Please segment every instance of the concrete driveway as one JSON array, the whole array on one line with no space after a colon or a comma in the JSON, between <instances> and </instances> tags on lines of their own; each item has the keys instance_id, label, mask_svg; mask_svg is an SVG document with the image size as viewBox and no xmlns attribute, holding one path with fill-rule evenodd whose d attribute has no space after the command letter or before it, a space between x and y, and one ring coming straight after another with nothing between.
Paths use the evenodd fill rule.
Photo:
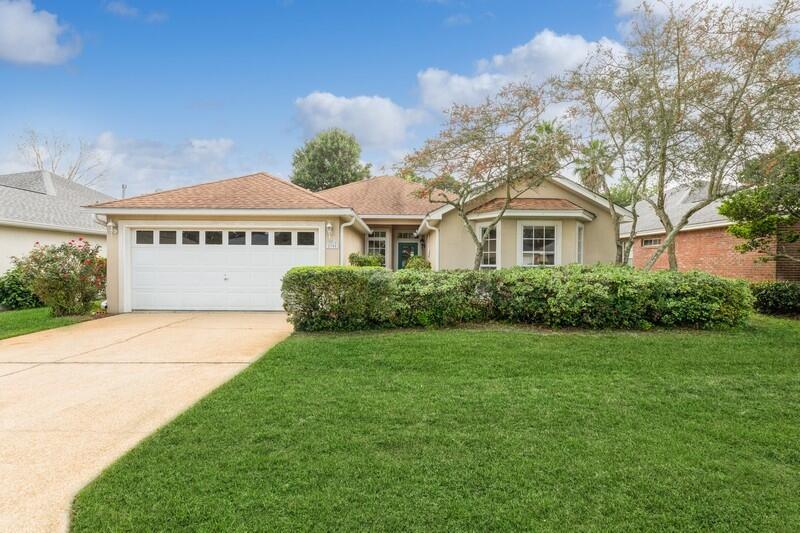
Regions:
<instances>
[{"instance_id":1,"label":"concrete driveway","mask_svg":"<svg viewBox=\"0 0 800 533\"><path fill-rule=\"evenodd\" d=\"M121 315L0 341L0 531L60 531L66 529L70 502L75 493L124 452L238 372L291 332L284 313L137 313Z\"/></svg>"}]
</instances>

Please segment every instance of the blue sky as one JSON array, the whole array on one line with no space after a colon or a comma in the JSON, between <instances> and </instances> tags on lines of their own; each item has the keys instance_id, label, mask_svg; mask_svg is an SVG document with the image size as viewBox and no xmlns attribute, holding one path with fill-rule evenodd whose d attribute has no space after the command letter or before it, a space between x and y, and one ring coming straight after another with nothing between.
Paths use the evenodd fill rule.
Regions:
<instances>
[{"instance_id":1,"label":"blue sky","mask_svg":"<svg viewBox=\"0 0 800 533\"><path fill-rule=\"evenodd\" d=\"M452 101L473 102L508 81L523 78L540 79L580 60L595 41L616 40L627 0L562 0L557 2L484 0L312 1L267 0L260 2L79 1L0 0L0 172L25 169L16 147L18 136L27 128L87 141L110 169L98 188L118 196L120 183L127 183L131 194L261 170L288 177L292 151L317 130L337 125L355 132L364 147L364 160L385 168L437 130L441 108Z\"/></svg>"}]
</instances>

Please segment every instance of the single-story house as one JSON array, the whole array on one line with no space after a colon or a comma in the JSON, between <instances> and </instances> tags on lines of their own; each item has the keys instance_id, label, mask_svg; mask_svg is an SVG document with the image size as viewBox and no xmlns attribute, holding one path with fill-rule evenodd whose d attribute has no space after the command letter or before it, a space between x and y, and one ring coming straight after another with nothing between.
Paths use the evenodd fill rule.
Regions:
<instances>
[{"instance_id":1,"label":"single-story house","mask_svg":"<svg viewBox=\"0 0 800 533\"><path fill-rule=\"evenodd\" d=\"M411 255L424 255L435 269L471 268L476 248L455 210L414 195L419 186L395 176L381 176L315 193L265 172L93 205L88 210L105 217L108 230L108 303L110 312L145 310L282 310L281 277L291 267L305 265L346 265L351 252L383 254L387 268L400 269ZM566 178L556 178L523 193L512 204L499 225L485 237L487 244L483 259L485 269L522 265L531 267L572 263L614 262L615 251L613 226L605 199ZM470 207L469 223L480 229L498 210L499 191L475 199Z\"/></svg>"},{"instance_id":2,"label":"single-story house","mask_svg":"<svg viewBox=\"0 0 800 533\"><path fill-rule=\"evenodd\" d=\"M787 280L800 281L800 265L787 259L764 262L756 252L740 253L735 248L741 241L726 230L733 223L718 212L722 201L718 200L699 210L691 217L688 224L680 231L675 240L679 270L701 270L717 275L754 281L773 280ZM635 205L638 217L635 241L631 250L630 263L636 267L643 267L666 236L663 225L652 207L645 199ZM672 220L678 220L695 204L702 199L701 192L689 186L680 186L668 190L664 207ZM668 257L666 251L655 263L654 269L668 269ZM621 237L630 237L631 223L627 222L621 225Z\"/></svg>"},{"instance_id":3,"label":"single-story house","mask_svg":"<svg viewBox=\"0 0 800 533\"><path fill-rule=\"evenodd\" d=\"M44 245L60 243L81 237L93 243L104 245L106 240L106 228L95 220L94 216L81 207L114 199L113 198L87 187L65 179L48 171L31 171L0 176L0 275L12 266L12 257L26 255L37 242Z\"/></svg>"}]
</instances>

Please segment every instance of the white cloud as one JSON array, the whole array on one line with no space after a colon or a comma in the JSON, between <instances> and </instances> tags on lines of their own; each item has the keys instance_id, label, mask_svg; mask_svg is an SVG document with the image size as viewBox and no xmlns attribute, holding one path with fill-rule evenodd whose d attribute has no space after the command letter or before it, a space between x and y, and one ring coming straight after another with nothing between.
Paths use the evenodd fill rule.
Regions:
<instances>
[{"instance_id":1,"label":"white cloud","mask_svg":"<svg viewBox=\"0 0 800 533\"><path fill-rule=\"evenodd\" d=\"M534 82L539 82L566 69L578 66L599 45L622 49L620 44L605 38L595 42L588 41L579 35L557 34L550 30L546 29L538 33L528 42L514 48L507 54L498 54L491 58L478 61L475 73L468 75L457 74L442 69L430 68L420 72L417 76L422 101L427 107L438 110L444 109L455 103L475 104L508 83L525 79Z\"/></svg>"},{"instance_id":2,"label":"white cloud","mask_svg":"<svg viewBox=\"0 0 800 533\"><path fill-rule=\"evenodd\" d=\"M37 10L30 0L0 0L0 60L23 64L42 64L46 65L63 63L79 53L81 46L79 37L71 31L67 25L60 23L57 16L44 10Z\"/></svg>"},{"instance_id":3,"label":"white cloud","mask_svg":"<svg viewBox=\"0 0 800 533\"><path fill-rule=\"evenodd\" d=\"M108 2L105 6L105 9L109 12L116 15L124 17L133 18L138 17L139 13L138 8L129 5L122 0Z\"/></svg>"},{"instance_id":4,"label":"white cloud","mask_svg":"<svg viewBox=\"0 0 800 533\"><path fill-rule=\"evenodd\" d=\"M145 139L122 138L111 132L102 132L91 146L107 167L105 182L97 185L111 195L119 196L121 183L128 185L128 195L133 195L151 192L157 189L165 189L242 174L253 170L245 167L234 156L235 142L227 138L193 138L177 144L171 144Z\"/></svg>"},{"instance_id":5,"label":"white cloud","mask_svg":"<svg viewBox=\"0 0 800 533\"><path fill-rule=\"evenodd\" d=\"M155 23L155 24L164 22L168 19L168 15L161 11L155 11L144 14L136 7L129 4L122 0L113 0L106 3L105 6L106 11L115 15L125 18L137 19L141 17L144 20L149 23Z\"/></svg>"},{"instance_id":6,"label":"white cloud","mask_svg":"<svg viewBox=\"0 0 800 533\"><path fill-rule=\"evenodd\" d=\"M444 25L448 27L452 27L469 25L472 21L471 16L461 13L448 16L444 21Z\"/></svg>"},{"instance_id":7,"label":"white cloud","mask_svg":"<svg viewBox=\"0 0 800 533\"><path fill-rule=\"evenodd\" d=\"M342 97L326 92L314 92L295 100L298 120L306 135L312 135L322 130L334 127L342 128L354 134L361 144L367 147L386 149L395 147L406 139L410 127L424 120L425 114L418 110L401 107L388 98L377 96Z\"/></svg>"}]
</instances>

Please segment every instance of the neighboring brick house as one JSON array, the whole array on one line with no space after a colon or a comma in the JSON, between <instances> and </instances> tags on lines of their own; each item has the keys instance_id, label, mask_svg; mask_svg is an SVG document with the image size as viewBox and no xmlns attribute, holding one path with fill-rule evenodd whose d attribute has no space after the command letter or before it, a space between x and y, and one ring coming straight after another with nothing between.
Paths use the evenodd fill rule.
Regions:
<instances>
[{"instance_id":1,"label":"neighboring brick house","mask_svg":"<svg viewBox=\"0 0 800 533\"><path fill-rule=\"evenodd\" d=\"M761 262L762 255L754 252L740 253L734 248L742 241L726 231L731 222L717 211L722 201L718 201L698 210L675 239L679 271L700 270L721 276L746 279L751 281L774 280L800 280L800 264L787 260ZM644 200L635 205L639 215L635 240L631 254L631 265L641 268L658 248L665 236L663 226L651 206ZM700 194L688 186L673 188L667 193L666 208L671 220L677 220L701 198ZM658 259L654 268L665 269L669 266L666 251ZM628 237L630 233L630 222L621 226L621 237Z\"/></svg>"}]
</instances>

